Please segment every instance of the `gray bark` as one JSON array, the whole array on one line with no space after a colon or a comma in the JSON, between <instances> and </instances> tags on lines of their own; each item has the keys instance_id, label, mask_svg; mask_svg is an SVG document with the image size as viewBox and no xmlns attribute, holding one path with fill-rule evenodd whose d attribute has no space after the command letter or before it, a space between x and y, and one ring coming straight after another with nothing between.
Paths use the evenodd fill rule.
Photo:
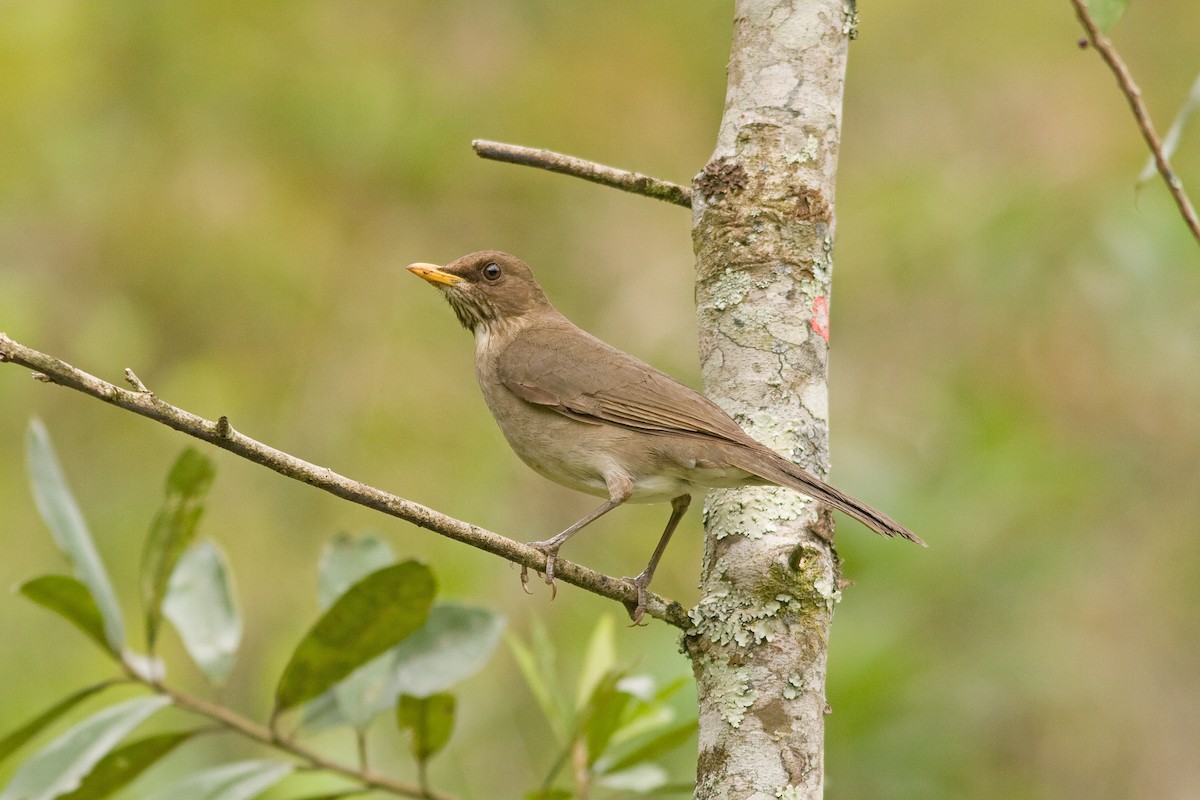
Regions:
<instances>
[{"instance_id":1,"label":"gray bark","mask_svg":"<svg viewBox=\"0 0 1200 800\"><path fill-rule=\"evenodd\" d=\"M828 471L827 336L834 218L833 207L847 45L854 31L853 7L839 0L737 0L725 112L713 158L693 182L694 244L697 257L697 306L702 370L707 392L754 436L821 477ZM826 648L839 581L830 514L805 497L782 488L710 491L705 507L706 541L700 603L691 613L694 626L684 641L697 677L700 713L697 798L818 798L822 796Z\"/></svg>"}]
</instances>

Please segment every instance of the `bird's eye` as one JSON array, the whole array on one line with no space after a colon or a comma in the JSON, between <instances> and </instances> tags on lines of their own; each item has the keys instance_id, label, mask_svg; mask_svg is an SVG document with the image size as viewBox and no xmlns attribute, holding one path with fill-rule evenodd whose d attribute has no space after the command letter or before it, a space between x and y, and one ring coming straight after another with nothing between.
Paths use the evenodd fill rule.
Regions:
<instances>
[{"instance_id":1,"label":"bird's eye","mask_svg":"<svg viewBox=\"0 0 1200 800\"><path fill-rule=\"evenodd\" d=\"M490 262L485 265L482 271L483 276L490 281L495 281L501 277L502 271L499 265L493 262Z\"/></svg>"}]
</instances>

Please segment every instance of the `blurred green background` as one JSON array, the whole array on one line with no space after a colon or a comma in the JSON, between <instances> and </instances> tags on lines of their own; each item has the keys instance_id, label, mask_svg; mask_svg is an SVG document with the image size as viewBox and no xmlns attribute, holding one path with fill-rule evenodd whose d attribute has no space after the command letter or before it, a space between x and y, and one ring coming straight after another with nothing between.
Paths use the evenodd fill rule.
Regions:
<instances>
[{"instance_id":1,"label":"blurred green background","mask_svg":"<svg viewBox=\"0 0 1200 800\"><path fill-rule=\"evenodd\" d=\"M553 534L594 504L524 469L496 431L474 385L470 341L440 297L401 268L494 246L528 260L562 310L588 330L697 385L688 211L567 178L476 159L468 145L476 137L543 146L686 183L710 155L722 107L731 2L195 2L13 0L0 7L0 331L115 382L128 365L162 398L337 471L521 540ZM1132 189L1146 154L1124 101L1097 55L1076 45L1081 32L1066 0L982 4L893 0L861 4L861 37L851 45L839 187L831 378L833 481L907 523L932 545L927 551L883 541L845 520L838 541L850 587L836 613L830 660L827 767L829 798L1195 798L1200 784L1200 255L1158 182ZM265 714L273 680L315 612L316 558L334 532L377 528L402 554L430 561L447 597L501 610L519 636L540 616L574 667L597 615L621 609L566 586L555 604L541 585L527 598L504 563L211 450L220 468L203 526L232 556L248 638L224 700L251 714ZM29 496L20 452L28 418L44 418L131 616L140 548L182 435L8 368L0 369L0 585L63 568ZM506 650L462 688L460 730L431 768L435 785L468 798L515 796L536 782L552 758L550 735ZM0 598L0 720L5 728L108 670L102 655L64 624L17 597ZM1136 1L1114 33L1164 130L1200 68L1200 6L1192 0ZM570 544L565 556L619 576L642 568L667 511L635 507L610 516ZM622 657L663 680L688 671L674 632L659 624L618 633ZM695 603L700 515L692 513L663 563L656 590ZM174 756L176 767L248 752L220 736ZM1190 132L1175 163L1186 184L1200 192L1200 132ZM411 765L383 736L376 763L411 778ZM198 691L200 682L168 638L175 679ZM349 758L353 743L331 734L321 744ZM672 762L676 778L691 776L689 752Z\"/></svg>"}]
</instances>

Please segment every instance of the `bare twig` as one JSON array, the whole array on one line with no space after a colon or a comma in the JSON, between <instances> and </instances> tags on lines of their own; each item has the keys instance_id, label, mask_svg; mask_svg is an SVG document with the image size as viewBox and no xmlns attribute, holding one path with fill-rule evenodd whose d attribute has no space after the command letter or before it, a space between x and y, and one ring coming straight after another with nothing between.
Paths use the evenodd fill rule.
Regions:
<instances>
[{"instance_id":1,"label":"bare twig","mask_svg":"<svg viewBox=\"0 0 1200 800\"><path fill-rule=\"evenodd\" d=\"M342 498L398 518L535 570L545 570L546 557L542 552L524 544L440 513L425 506L348 478L252 439L233 429L226 417L211 421L164 402L151 392L127 390L82 371L54 357L25 346L0 333L0 362L12 362L37 371L45 381L63 385L153 420L214 445L286 476L306 483ZM555 578L631 607L637 602L637 591L629 582L611 577L560 558L555 565ZM650 593L646 613L682 629L689 627L690 623L682 606Z\"/></svg>"},{"instance_id":2,"label":"bare twig","mask_svg":"<svg viewBox=\"0 0 1200 800\"><path fill-rule=\"evenodd\" d=\"M301 759L313 768L340 775L364 786L396 795L415 798L431 798L435 800L452 800L449 796L433 793L421 786L395 780L363 768L359 769L334 761L295 741L239 715L230 709L187 694L156 681L150 681L131 672L130 677L171 700L174 706L211 719L221 727Z\"/></svg>"},{"instance_id":3,"label":"bare twig","mask_svg":"<svg viewBox=\"0 0 1200 800\"><path fill-rule=\"evenodd\" d=\"M548 150L476 139L471 144L477 155L483 158L539 168L558 173L570 175L614 188L690 208L692 200L692 192L690 188L637 173L619 169Z\"/></svg>"},{"instance_id":4,"label":"bare twig","mask_svg":"<svg viewBox=\"0 0 1200 800\"><path fill-rule=\"evenodd\" d=\"M1091 16L1085 0L1070 0L1090 42L1114 74L1121 90L1130 106L1143 137L1149 148L1158 171L1163 178L1186 224L1198 242L1200 242L1200 222L1180 179L1173 170L1152 122L1138 86L1134 81L1125 63Z\"/></svg>"},{"instance_id":5,"label":"bare twig","mask_svg":"<svg viewBox=\"0 0 1200 800\"><path fill-rule=\"evenodd\" d=\"M124 371L124 375L127 383L129 383L138 393L149 393L148 389L141 381L131 368L126 368Z\"/></svg>"}]
</instances>

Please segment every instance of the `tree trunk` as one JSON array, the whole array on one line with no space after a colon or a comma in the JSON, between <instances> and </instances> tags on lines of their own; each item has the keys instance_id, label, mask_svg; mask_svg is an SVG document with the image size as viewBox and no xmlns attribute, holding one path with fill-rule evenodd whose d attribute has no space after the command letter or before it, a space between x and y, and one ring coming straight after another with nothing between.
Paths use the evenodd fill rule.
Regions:
<instances>
[{"instance_id":1,"label":"tree trunk","mask_svg":"<svg viewBox=\"0 0 1200 800\"><path fill-rule=\"evenodd\" d=\"M821 477L828 471L827 351L835 173L840 140L841 108L848 40L854 33L853 3L840 0L737 0L725 112L713 157L694 182L694 245L697 256L697 302L702 370L707 392L757 438ZM701 601L692 612L694 627L685 641L697 677L700 720L697 798L818 798L822 796L826 650L833 606L840 593L830 514L805 497L784 488L711 491L704 508L706 532Z\"/></svg>"}]
</instances>

